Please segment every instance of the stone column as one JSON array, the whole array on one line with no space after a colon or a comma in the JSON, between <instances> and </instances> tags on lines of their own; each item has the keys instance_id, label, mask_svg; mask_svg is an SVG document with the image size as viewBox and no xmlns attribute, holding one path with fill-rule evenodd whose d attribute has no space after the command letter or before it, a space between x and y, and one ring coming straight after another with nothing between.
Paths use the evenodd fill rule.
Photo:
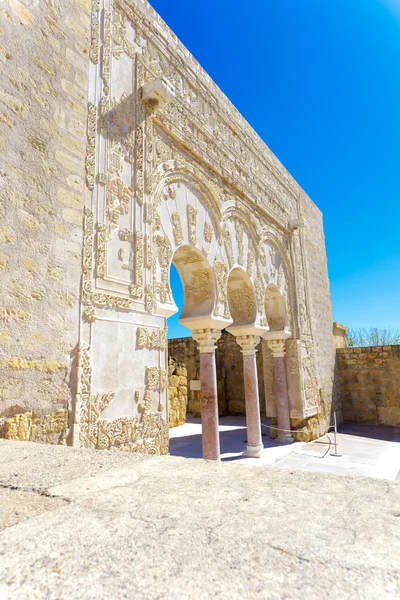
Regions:
<instances>
[{"instance_id":1,"label":"stone column","mask_svg":"<svg viewBox=\"0 0 400 600\"><path fill-rule=\"evenodd\" d=\"M192 330L192 336L199 345L200 359L201 404L202 434L202 444L203 458L207 460L220 460L220 448L218 418L218 407L217 386L215 352L215 345L221 334L219 330L212 329Z\"/></svg>"},{"instance_id":2,"label":"stone column","mask_svg":"<svg viewBox=\"0 0 400 600\"><path fill-rule=\"evenodd\" d=\"M282 442L288 442L293 441L293 437L289 430L291 429L290 422L290 410L288 392L285 358L285 339L276 339L274 340L268 340L268 345L273 354L274 382L274 386L276 405L278 434L277 441Z\"/></svg>"},{"instance_id":3,"label":"stone column","mask_svg":"<svg viewBox=\"0 0 400 600\"><path fill-rule=\"evenodd\" d=\"M256 358L256 347L260 341L260 337L253 335L236 336L236 341L242 347L245 396L246 413L247 435L247 448L243 456L259 458L263 447L261 431L261 424L259 398L258 381Z\"/></svg>"}]
</instances>

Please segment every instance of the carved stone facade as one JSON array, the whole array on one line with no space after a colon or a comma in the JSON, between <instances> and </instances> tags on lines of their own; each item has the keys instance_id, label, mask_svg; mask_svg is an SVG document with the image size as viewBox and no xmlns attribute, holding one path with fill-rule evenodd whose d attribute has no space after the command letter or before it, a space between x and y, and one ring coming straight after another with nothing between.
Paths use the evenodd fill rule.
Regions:
<instances>
[{"instance_id":1,"label":"carved stone facade","mask_svg":"<svg viewBox=\"0 0 400 600\"><path fill-rule=\"evenodd\" d=\"M5 350L1 386L6 392L5 417L20 410L43 414L69 409L69 444L137 451L155 454L168 452L167 350L165 342L166 320L176 309L169 286L169 265L175 263L184 285L185 304L181 319L190 329L219 331L228 326L257 328L258 334L283 330L290 333L286 349L291 417L305 424L312 416L316 433L326 429L333 398L334 342L321 213L145 0L92 0L90 8L79 0L46 1L32 5L22 18L12 1L0 15L15 60L9 62L9 88L0 94L0 125L10 158L6 168L11 184L5 189L0 215L6 207L8 214L0 229L0 257L7 268L0 271L6 298L0 313ZM177 90L173 101L156 109L142 101L142 86L163 74ZM40 40L41 53L31 58L26 50L15 45L13 31L21 19L30 40ZM34 151L34 159L16 160L13 143L23 146L27 129L38 131L27 138ZM41 396L40 368L47 370L50 389L56 387L58 395ZM303 216L309 225L304 229L291 231L289 222ZM35 89L29 102L24 102L24 79ZM51 333L39 338L48 321ZM18 339L28 340L19 350ZM53 24L64 23L62 31Z\"/></svg>"}]
</instances>

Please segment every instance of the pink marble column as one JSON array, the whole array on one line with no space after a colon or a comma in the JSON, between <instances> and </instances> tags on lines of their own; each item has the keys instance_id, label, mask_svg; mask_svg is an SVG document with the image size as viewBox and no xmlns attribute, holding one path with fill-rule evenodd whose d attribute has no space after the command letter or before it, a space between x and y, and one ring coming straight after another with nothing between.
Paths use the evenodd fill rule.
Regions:
<instances>
[{"instance_id":1,"label":"pink marble column","mask_svg":"<svg viewBox=\"0 0 400 600\"><path fill-rule=\"evenodd\" d=\"M219 330L207 329L202 330L196 330L192 332L193 338L199 343L200 361L201 403L202 433L202 444L203 458L207 460L220 460L220 445L219 434L218 411L217 382L216 373L215 350L215 344L221 335Z\"/></svg>"},{"instance_id":2,"label":"pink marble column","mask_svg":"<svg viewBox=\"0 0 400 600\"><path fill-rule=\"evenodd\" d=\"M261 339L257 336L249 335L237 336L236 340L242 349L243 359L244 382L246 413L247 437L247 447L244 456L259 458L263 446L262 441L260 412L258 382L256 358L256 347Z\"/></svg>"},{"instance_id":3,"label":"pink marble column","mask_svg":"<svg viewBox=\"0 0 400 600\"><path fill-rule=\"evenodd\" d=\"M273 354L274 382L274 389L276 402L277 422L278 434L277 441L282 442L288 442L293 441L293 437L289 430L291 429L290 422L290 409L287 382L286 367L284 355L285 353L285 340L278 339L268 341L268 345Z\"/></svg>"}]
</instances>

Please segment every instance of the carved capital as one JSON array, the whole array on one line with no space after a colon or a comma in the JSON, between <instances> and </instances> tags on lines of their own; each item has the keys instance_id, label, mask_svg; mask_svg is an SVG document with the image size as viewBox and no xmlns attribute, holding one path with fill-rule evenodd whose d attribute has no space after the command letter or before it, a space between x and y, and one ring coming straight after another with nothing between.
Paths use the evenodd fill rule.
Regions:
<instances>
[{"instance_id":1,"label":"carved capital","mask_svg":"<svg viewBox=\"0 0 400 600\"><path fill-rule=\"evenodd\" d=\"M260 341L260 337L253 335L245 335L241 336L237 336L236 339L237 343L241 346L243 355L255 355L257 351L256 348Z\"/></svg>"},{"instance_id":2,"label":"carved capital","mask_svg":"<svg viewBox=\"0 0 400 600\"><path fill-rule=\"evenodd\" d=\"M215 344L216 344L219 339L221 335L220 330L212 329L201 329L192 331L192 336L195 341L199 344L199 353L205 353L214 352L216 348Z\"/></svg>"},{"instance_id":3,"label":"carved capital","mask_svg":"<svg viewBox=\"0 0 400 600\"><path fill-rule=\"evenodd\" d=\"M285 340L283 339L273 339L266 342L268 346L272 352L274 358L280 357L284 357L285 353Z\"/></svg>"}]
</instances>

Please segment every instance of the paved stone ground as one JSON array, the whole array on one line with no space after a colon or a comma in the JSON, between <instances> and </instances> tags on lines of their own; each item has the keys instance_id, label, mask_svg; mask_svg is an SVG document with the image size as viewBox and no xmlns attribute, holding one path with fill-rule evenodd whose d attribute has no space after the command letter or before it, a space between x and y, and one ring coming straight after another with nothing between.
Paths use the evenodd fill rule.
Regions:
<instances>
[{"instance_id":1,"label":"paved stone ground","mask_svg":"<svg viewBox=\"0 0 400 600\"><path fill-rule=\"evenodd\" d=\"M303 443L280 444L270 439L268 435L263 436L264 450L260 459L243 458L242 454L246 447L246 417L229 416L220 418L219 423L221 450L221 460L247 465L251 464L260 467L274 465L278 468L324 472L328 472L345 475L357 475L394 480L398 474L400 467L400 428L390 427L380 427L352 424L342 425L337 436L337 457L330 454L334 452L334 437L333 432L314 443L307 444ZM202 457L201 438L201 420L190 416L185 424L170 430L170 451L172 455L190 458L198 458ZM269 433L270 419L262 418L263 433ZM329 438L332 444L329 448Z\"/></svg>"},{"instance_id":2,"label":"paved stone ground","mask_svg":"<svg viewBox=\"0 0 400 600\"><path fill-rule=\"evenodd\" d=\"M357 475L392 480L399 476L400 464L400 428L390 427L380 427L352 424L342 424L337 435L337 456L331 456L335 451L333 443L334 437L333 433L329 434L332 444L328 448L326 435L317 442L304 445L295 449L290 455L276 462L275 467L292 470L297 469L319 472L325 472L346 475Z\"/></svg>"},{"instance_id":3,"label":"paved stone ground","mask_svg":"<svg viewBox=\"0 0 400 600\"><path fill-rule=\"evenodd\" d=\"M260 459L243 457L242 455L246 448L247 433L246 428L246 418L242 416L227 416L219 418L219 432L220 438L221 460L238 464L261 466L271 465L280 460L304 446L303 442L280 444L269 438L269 427L271 420L267 418L262 418L263 430L263 438L264 450ZM185 424L170 429L170 454L174 456L182 456L186 458L202 458L202 431L201 418L196 418L189 414Z\"/></svg>"},{"instance_id":4,"label":"paved stone ground","mask_svg":"<svg viewBox=\"0 0 400 600\"><path fill-rule=\"evenodd\" d=\"M321 473L283 470L171 457L144 459L131 455L2 441L0 445L0 511L5 529L0 532L0 599L60 599L139 598L154 599L269 598L392 599L400 597L400 483L369 478L353 478ZM19 523L12 525L6 516L10 502L19 509ZM32 509L32 517L22 507L27 501Z\"/></svg>"}]
</instances>

